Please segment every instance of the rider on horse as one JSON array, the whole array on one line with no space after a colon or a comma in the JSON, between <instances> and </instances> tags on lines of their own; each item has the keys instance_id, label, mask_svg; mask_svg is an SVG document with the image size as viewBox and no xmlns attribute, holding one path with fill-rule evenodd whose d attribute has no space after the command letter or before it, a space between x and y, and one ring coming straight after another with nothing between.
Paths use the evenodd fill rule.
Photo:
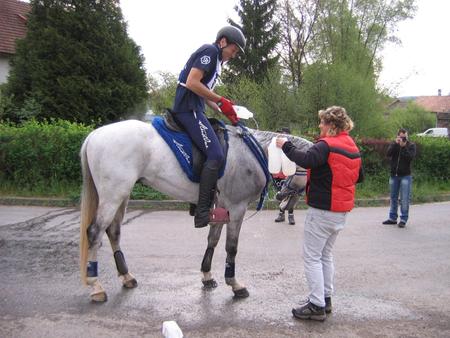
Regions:
<instances>
[{"instance_id":1,"label":"rider on horse","mask_svg":"<svg viewBox=\"0 0 450 338\"><path fill-rule=\"evenodd\" d=\"M241 30L233 26L226 26L219 30L214 44L204 44L191 55L179 76L173 109L174 117L184 128L198 148L203 152L206 158L201 174L200 180L199 195L194 221L196 227L206 227L210 222L210 209L214 199L219 170L224 162L225 156L218 139L205 114L205 103L213 109L224 113L234 126L239 120L230 100L215 93L213 89L221 72L222 65L236 56L239 51L243 52L246 45L246 39Z\"/></svg>"}]
</instances>

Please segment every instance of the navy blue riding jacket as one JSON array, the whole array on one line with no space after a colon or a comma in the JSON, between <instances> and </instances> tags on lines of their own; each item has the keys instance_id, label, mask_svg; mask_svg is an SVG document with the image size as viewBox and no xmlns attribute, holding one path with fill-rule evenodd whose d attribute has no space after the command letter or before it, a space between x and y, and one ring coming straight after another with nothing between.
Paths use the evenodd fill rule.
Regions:
<instances>
[{"instance_id":1,"label":"navy blue riding jacket","mask_svg":"<svg viewBox=\"0 0 450 338\"><path fill-rule=\"evenodd\" d=\"M215 44L205 44L198 49L191 55L179 76L178 81L173 108L174 115L178 122L181 123L186 131L200 150L204 153L208 161L215 161L218 165L222 164L224 158L224 154L219 141L205 114L205 99L194 93L185 86L188 76L192 68L196 68L205 72L201 82L210 89L213 89L221 72L222 62L222 54L220 48Z\"/></svg>"},{"instance_id":2,"label":"navy blue riding jacket","mask_svg":"<svg viewBox=\"0 0 450 338\"><path fill-rule=\"evenodd\" d=\"M185 87L188 75L193 67L204 71L204 75L201 82L210 89L213 89L221 72L222 57L220 48L215 44L205 44L195 51L190 57L183 69L179 75L174 104L173 111L177 113L190 111L203 112L205 111L205 100Z\"/></svg>"}]
</instances>

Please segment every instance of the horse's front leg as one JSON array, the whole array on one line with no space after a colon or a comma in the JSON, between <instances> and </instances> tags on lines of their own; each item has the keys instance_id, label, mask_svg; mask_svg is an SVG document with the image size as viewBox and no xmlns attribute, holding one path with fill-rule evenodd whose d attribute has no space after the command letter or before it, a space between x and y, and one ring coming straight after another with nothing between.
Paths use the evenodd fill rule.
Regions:
<instances>
[{"instance_id":1,"label":"horse's front leg","mask_svg":"<svg viewBox=\"0 0 450 338\"><path fill-rule=\"evenodd\" d=\"M249 296L249 293L246 287L237 281L235 275L235 258L237 254L237 250L240 230L244 214L239 220L232 220L227 226L227 230L226 249L227 255L225 267L225 280L227 285L231 286L233 291L236 298L245 298Z\"/></svg>"},{"instance_id":2,"label":"horse's front leg","mask_svg":"<svg viewBox=\"0 0 450 338\"><path fill-rule=\"evenodd\" d=\"M212 276L211 269L211 265L215 247L216 247L220 238L221 232L224 225L211 225L210 228L208 238L208 245L203 258L201 268L201 272L203 273L202 282L205 289L212 289L217 287L217 283Z\"/></svg>"}]
</instances>

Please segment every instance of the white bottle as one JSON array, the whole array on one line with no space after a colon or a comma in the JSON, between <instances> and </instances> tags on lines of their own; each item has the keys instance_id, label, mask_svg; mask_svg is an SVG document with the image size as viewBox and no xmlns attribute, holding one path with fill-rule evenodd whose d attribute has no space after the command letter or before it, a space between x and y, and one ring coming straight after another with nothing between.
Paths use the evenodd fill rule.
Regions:
<instances>
[{"instance_id":1,"label":"white bottle","mask_svg":"<svg viewBox=\"0 0 450 338\"><path fill-rule=\"evenodd\" d=\"M276 137L274 137L268 147L268 164L269 172L273 174L276 174L280 172L282 164L281 160L282 150L276 146Z\"/></svg>"},{"instance_id":2,"label":"white bottle","mask_svg":"<svg viewBox=\"0 0 450 338\"><path fill-rule=\"evenodd\" d=\"M163 322L162 333L164 337L165 338L183 338L183 334L180 328L176 322L174 321L165 321Z\"/></svg>"},{"instance_id":3,"label":"white bottle","mask_svg":"<svg viewBox=\"0 0 450 338\"><path fill-rule=\"evenodd\" d=\"M233 106L235 110L238 117L242 119L248 119L253 117L253 113L249 111L246 107L242 106L239 106L235 105Z\"/></svg>"},{"instance_id":4,"label":"white bottle","mask_svg":"<svg viewBox=\"0 0 450 338\"><path fill-rule=\"evenodd\" d=\"M281 159L282 167L282 171L285 176L291 176L295 174L296 170L296 163L288 159L286 155L282 151Z\"/></svg>"}]
</instances>

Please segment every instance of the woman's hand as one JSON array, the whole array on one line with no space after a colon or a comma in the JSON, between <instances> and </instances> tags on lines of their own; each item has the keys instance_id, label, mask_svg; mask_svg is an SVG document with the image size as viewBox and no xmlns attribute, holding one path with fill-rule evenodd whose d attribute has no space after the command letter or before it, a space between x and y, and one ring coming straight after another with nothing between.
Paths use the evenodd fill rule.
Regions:
<instances>
[{"instance_id":1,"label":"woman's hand","mask_svg":"<svg viewBox=\"0 0 450 338\"><path fill-rule=\"evenodd\" d=\"M284 145L284 143L288 141L289 140L285 137L278 136L276 140L276 146L280 148Z\"/></svg>"}]
</instances>

